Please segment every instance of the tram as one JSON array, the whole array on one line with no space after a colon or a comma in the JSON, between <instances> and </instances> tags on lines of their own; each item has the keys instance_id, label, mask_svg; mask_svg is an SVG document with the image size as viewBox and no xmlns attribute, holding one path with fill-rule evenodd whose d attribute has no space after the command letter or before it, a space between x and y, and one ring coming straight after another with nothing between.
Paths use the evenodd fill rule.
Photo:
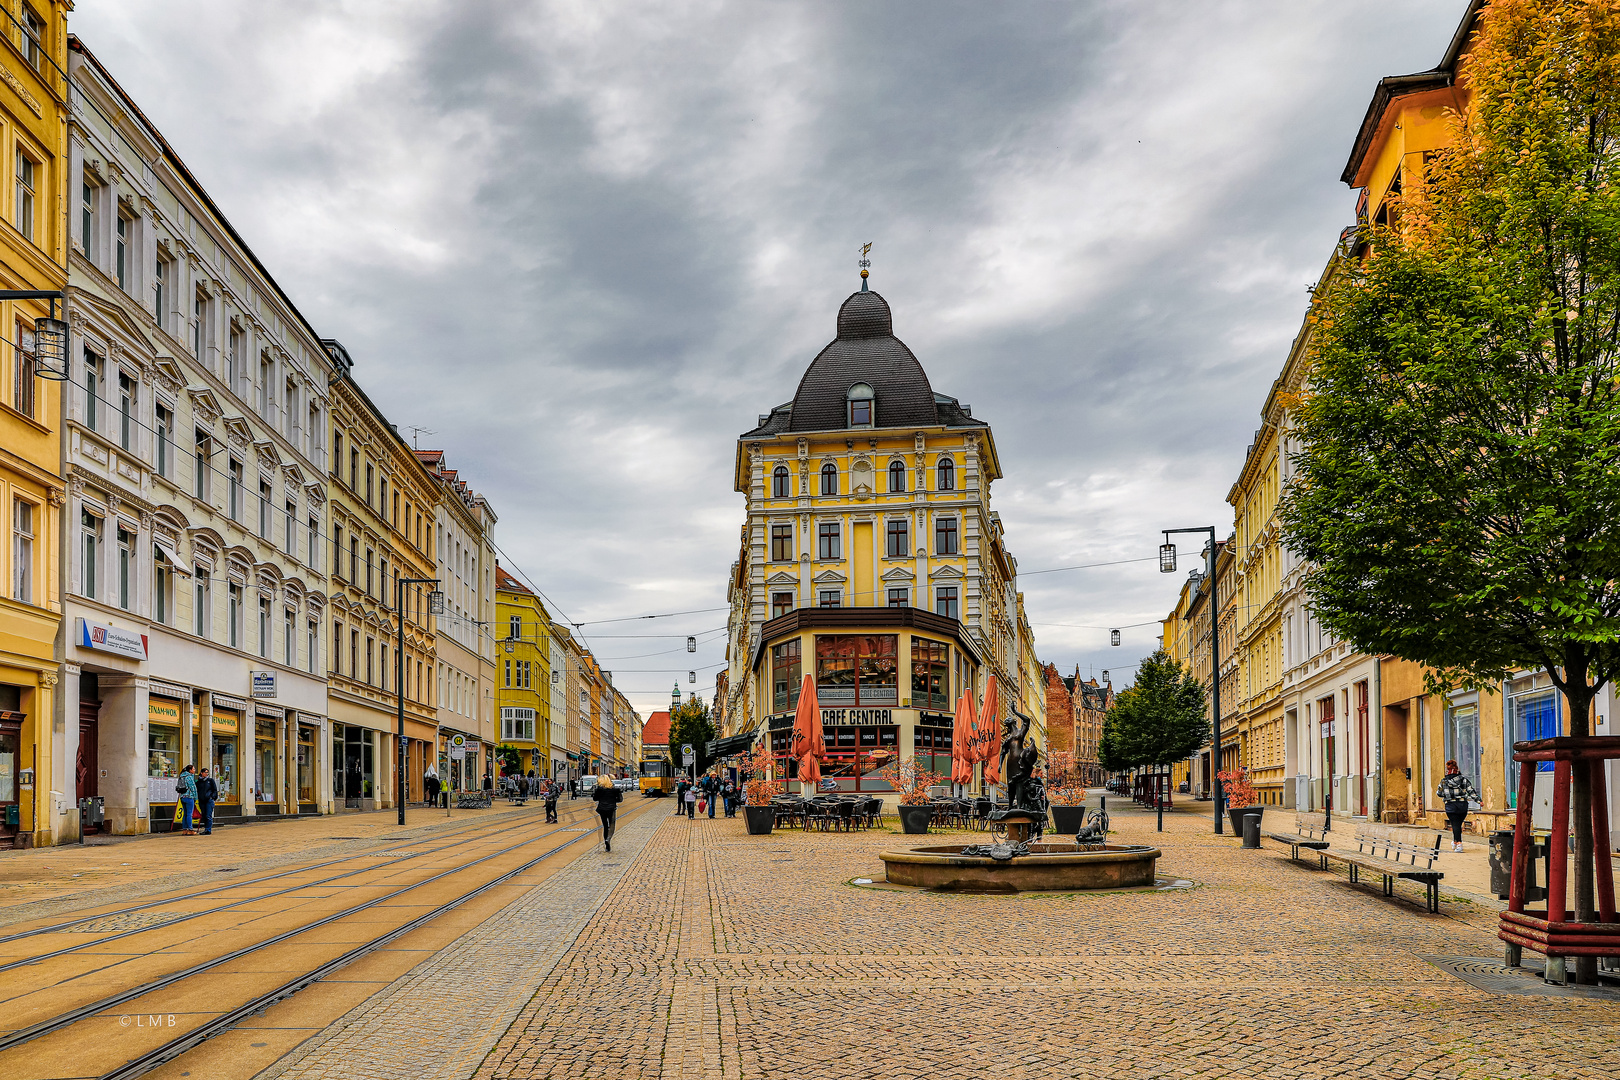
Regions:
<instances>
[{"instance_id":1,"label":"tram","mask_svg":"<svg viewBox=\"0 0 1620 1080\"><path fill-rule=\"evenodd\" d=\"M639 786L644 797L660 797L671 794L675 787L675 780L671 775L671 768L668 759L663 757L647 757L640 760L640 773Z\"/></svg>"}]
</instances>

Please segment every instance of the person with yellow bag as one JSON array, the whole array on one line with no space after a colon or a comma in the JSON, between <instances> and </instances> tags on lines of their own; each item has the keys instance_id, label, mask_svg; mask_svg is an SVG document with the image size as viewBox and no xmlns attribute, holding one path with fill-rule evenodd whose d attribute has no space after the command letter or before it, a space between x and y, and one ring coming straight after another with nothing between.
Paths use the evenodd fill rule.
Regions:
<instances>
[{"instance_id":1,"label":"person with yellow bag","mask_svg":"<svg viewBox=\"0 0 1620 1080\"><path fill-rule=\"evenodd\" d=\"M197 835L196 830L192 827L197 795L197 787L193 764L186 764L176 782L177 799L179 803L176 824L184 824L184 828L180 830L182 835Z\"/></svg>"}]
</instances>

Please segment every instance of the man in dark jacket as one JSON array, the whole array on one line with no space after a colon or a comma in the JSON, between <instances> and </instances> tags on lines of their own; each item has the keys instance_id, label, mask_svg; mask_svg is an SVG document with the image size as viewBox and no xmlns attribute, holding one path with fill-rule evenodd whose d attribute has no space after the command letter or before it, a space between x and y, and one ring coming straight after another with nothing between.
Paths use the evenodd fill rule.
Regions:
<instances>
[{"instance_id":1,"label":"man in dark jacket","mask_svg":"<svg viewBox=\"0 0 1620 1080\"><path fill-rule=\"evenodd\" d=\"M610 782L597 784L592 794L602 826L604 847L606 851L611 851L611 840L615 830L617 805L622 801L622 793Z\"/></svg>"},{"instance_id":2,"label":"man in dark jacket","mask_svg":"<svg viewBox=\"0 0 1620 1080\"><path fill-rule=\"evenodd\" d=\"M214 809L219 793L218 785L208 769L202 769L197 781L198 802L202 817L203 834L212 834Z\"/></svg>"},{"instance_id":3,"label":"man in dark jacket","mask_svg":"<svg viewBox=\"0 0 1620 1080\"><path fill-rule=\"evenodd\" d=\"M546 823L558 823L557 804L560 793L560 787L553 778L543 783L543 795L546 815L545 819Z\"/></svg>"}]
</instances>

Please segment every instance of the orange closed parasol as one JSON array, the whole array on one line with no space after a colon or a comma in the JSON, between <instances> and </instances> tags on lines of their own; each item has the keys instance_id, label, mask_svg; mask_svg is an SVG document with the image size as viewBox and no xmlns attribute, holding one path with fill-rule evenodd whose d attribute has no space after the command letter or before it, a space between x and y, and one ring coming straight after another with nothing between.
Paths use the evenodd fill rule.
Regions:
<instances>
[{"instance_id":1,"label":"orange closed parasol","mask_svg":"<svg viewBox=\"0 0 1620 1080\"><path fill-rule=\"evenodd\" d=\"M799 696L789 750L789 755L799 762L797 780L813 785L819 783L821 776L819 763L826 753L814 684L811 675L805 674Z\"/></svg>"},{"instance_id":2,"label":"orange closed parasol","mask_svg":"<svg viewBox=\"0 0 1620 1080\"><path fill-rule=\"evenodd\" d=\"M964 690L958 701L953 728L951 779L953 783L969 785L973 782L974 740L973 712L970 695Z\"/></svg>"},{"instance_id":3,"label":"orange closed parasol","mask_svg":"<svg viewBox=\"0 0 1620 1080\"><path fill-rule=\"evenodd\" d=\"M984 699L979 716L980 759L984 762L983 777L986 784L997 784L1001 783L1000 759L1001 755L1000 732L998 721L999 707L998 682L993 673L988 679Z\"/></svg>"}]
</instances>

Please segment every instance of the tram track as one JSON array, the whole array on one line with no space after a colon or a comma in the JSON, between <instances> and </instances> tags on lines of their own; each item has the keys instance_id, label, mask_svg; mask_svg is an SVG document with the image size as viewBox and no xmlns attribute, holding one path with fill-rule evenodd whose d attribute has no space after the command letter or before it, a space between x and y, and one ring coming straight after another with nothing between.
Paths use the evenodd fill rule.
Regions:
<instances>
[{"instance_id":1,"label":"tram track","mask_svg":"<svg viewBox=\"0 0 1620 1080\"><path fill-rule=\"evenodd\" d=\"M429 924L482 895L521 876L583 841L590 841L595 831L570 813L560 825L370 899L330 913L264 939L106 995L0 1037L0 1078L43 1076L37 1066L60 1053L78 1057L70 1048L93 1044L97 1032L118 1021L111 1013L126 1005L134 1013L146 1014L142 998L161 994L172 1027L178 999L207 1001L203 1006L181 1014L187 1020L200 1013L203 1018L173 1038L138 1052L102 1075L109 1077L135 1077L174 1060L207 1040L232 1029L246 1019L308 987L357 960ZM489 880L480 881L398 925L359 941L335 940L298 941L319 929L349 919L362 929L375 919L362 913L414 908L407 896L421 889L436 892L457 875L515 855L522 862L502 871ZM237 962L258 955L266 958L247 966L254 975L284 971L293 976L236 1004L226 1000L217 1013L212 1006L212 988L242 981L244 974ZM307 967L288 962L287 955L276 956L278 946L295 950L291 959L296 962L299 950L352 946ZM71 1070L54 1075L93 1076L109 1063L75 1062ZM524 850L571 831L577 834L531 857ZM317 887L318 881L306 883L249 898L258 902L298 889ZM116 954L149 958L185 947L171 943L146 954ZM129 937L173 925L168 921L117 936ZM407 860L403 858L359 870L381 870ZM420 838L416 843L442 839L446 834ZM428 855L454 845L442 845L419 855ZM139 1036L125 1025L122 1036ZM626 817L638 815L646 807L636 807ZM27 1059L16 1058L19 1052L34 1055ZM216 893L211 888L191 896ZM176 897L163 902L176 902L186 898ZM114 938L100 938L92 946ZM596 815L582 813L587 821ZM35 1042L26 1052L20 1048Z\"/></svg>"},{"instance_id":2,"label":"tram track","mask_svg":"<svg viewBox=\"0 0 1620 1080\"><path fill-rule=\"evenodd\" d=\"M206 914L212 915L301 890L318 887L338 880L385 869L411 859L432 855L466 843L468 832L496 831L493 822L486 821L470 828L444 832L405 843L387 845L401 848L454 835L461 838L451 843L348 870L325 878L301 882L270 892L248 897L210 909ZM173 903L186 903L199 897L252 885L354 860L375 857L375 853L361 852L340 859L330 860L251 881L235 882L198 893L156 901L122 911L98 913L76 921L0 939L0 944L42 934L61 932L63 928L103 919L108 919ZM35 965L52 959L97 947L143 933L151 932L181 923L196 916L197 912L177 912L174 918L84 941L52 951L0 964L0 974L15 969Z\"/></svg>"},{"instance_id":3,"label":"tram track","mask_svg":"<svg viewBox=\"0 0 1620 1080\"><path fill-rule=\"evenodd\" d=\"M228 881L209 888L114 910L77 914L75 918L47 926L0 936L0 945L40 935L59 932L88 921L127 915L166 904L187 901L242 887L255 885L300 873L307 872L366 856L364 851L310 864L306 864L260 877ZM450 836L492 828L498 822L523 815L515 812L508 812L460 829L440 831L431 835L409 840L378 837L372 842L378 845L405 847Z\"/></svg>"}]
</instances>

